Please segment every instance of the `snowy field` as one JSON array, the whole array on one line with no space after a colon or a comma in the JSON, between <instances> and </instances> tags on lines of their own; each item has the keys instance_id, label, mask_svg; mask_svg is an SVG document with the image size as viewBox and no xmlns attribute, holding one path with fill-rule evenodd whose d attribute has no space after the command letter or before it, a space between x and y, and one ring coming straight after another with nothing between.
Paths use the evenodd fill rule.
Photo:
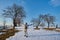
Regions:
<instances>
[{"instance_id":1,"label":"snowy field","mask_svg":"<svg viewBox=\"0 0 60 40\"><path fill-rule=\"evenodd\" d=\"M18 28L19 30L23 30L23 31L17 33L13 36L6 39L7 40L60 40L60 32L52 31L50 31L42 29L38 30L34 30L33 28L29 28L28 31L28 37L25 37L24 35L24 28L20 28L22 27Z\"/></svg>"}]
</instances>

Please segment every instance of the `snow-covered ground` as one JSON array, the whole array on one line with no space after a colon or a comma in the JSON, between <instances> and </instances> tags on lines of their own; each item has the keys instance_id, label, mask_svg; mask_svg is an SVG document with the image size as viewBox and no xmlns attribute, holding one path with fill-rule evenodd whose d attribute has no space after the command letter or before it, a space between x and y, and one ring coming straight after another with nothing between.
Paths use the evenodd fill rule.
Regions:
<instances>
[{"instance_id":1,"label":"snow-covered ground","mask_svg":"<svg viewBox=\"0 0 60 40\"><path fill-rule=\"evenodd\" d=\"M52 31L50 31L42 29L38 30L34 30L33 27L28 29L28 37L24 37L24 33L24 28L21 27L17 29L22 30L23 30L23 31L17 33L13 36L6 39L7 40L60 40L60 32Z\"/></svg>"}]
</instances>

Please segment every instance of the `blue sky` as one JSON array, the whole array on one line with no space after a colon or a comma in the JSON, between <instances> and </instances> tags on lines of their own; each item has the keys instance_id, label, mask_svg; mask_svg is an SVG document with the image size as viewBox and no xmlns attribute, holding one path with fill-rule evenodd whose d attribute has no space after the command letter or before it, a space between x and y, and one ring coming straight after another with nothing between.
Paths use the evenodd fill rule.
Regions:
<instances>
[{"instance_id":1,"label":"blue sky","mask_svg":"<svg viewBox=\"0 0 60 40\"><path fill-rule=\"evenodd\" d=\"M9 6L11 6L15 3L19 5L21 5L25 8L24 9L26 12L27 17L26 17L24 21L27 22L31 23L30 22L32 18L34 18L38 17L39 14L45 14L50 13L48 14L52 15L56 17L56 24L59 24L60 26L60 0L0 0L0 16L2 12L4 12L2 10ZM0 26L3 22L3 17L1 16L0 17ZM8 24L13 23L9 21L12 21L10 19L8 20L6 19L8 23Z\"/></svg>"}]
</instances>

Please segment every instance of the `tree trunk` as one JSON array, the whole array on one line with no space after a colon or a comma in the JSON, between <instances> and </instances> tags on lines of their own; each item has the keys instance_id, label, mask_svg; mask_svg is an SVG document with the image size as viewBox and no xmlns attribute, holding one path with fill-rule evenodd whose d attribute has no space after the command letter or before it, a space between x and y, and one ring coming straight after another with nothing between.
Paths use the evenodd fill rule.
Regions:
<instances>
[{"instance_id":1,"label":"tree trunk","mask_svg":"<svg viewBox=\"0 0 60 40\"><path fill-rule=\"evenodd\" d=\"M14 18L13 21L13 27L14 29L16 25L17 26Z\"/></svg>"},{"instance_id":2,"label":"tree trunk","mask_svg":"<svg viewBox=\"0 0 60 40\"><path fill-rule=\"evenodd\" d=\"M38 29L38 26L35 27Z\"/></svg>"},{"instance_id":3,"label":"tree trunk","mask_svg":"<svg viewBox=\"0 0 60 40\"><path fill-rule=\"evenodd\" d=\"M48 29L50 25L48 21Z\"/></svg>"}]
</instances>

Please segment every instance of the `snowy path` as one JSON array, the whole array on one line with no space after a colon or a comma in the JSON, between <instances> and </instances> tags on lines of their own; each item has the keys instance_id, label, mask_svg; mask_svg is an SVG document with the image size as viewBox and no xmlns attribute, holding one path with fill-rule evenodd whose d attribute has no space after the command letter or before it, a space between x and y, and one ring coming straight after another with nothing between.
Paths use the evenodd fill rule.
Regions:
<instances>
[{"instance_id":1,"label":"snowy path","mask_svg":"<svg viewBox=\"0 0 60 40\"><path fill-rule=\"evenodd\" d=\"M28 38L24 37L24 31L19 32L17 33L13 36L5 40L60 40L60 32L53 31L49 31L41 29L40 30L28 29L28 37L26 37ZM23 30L23 29L22 28L22 30Z\"/></svg>"}]
</instances>

